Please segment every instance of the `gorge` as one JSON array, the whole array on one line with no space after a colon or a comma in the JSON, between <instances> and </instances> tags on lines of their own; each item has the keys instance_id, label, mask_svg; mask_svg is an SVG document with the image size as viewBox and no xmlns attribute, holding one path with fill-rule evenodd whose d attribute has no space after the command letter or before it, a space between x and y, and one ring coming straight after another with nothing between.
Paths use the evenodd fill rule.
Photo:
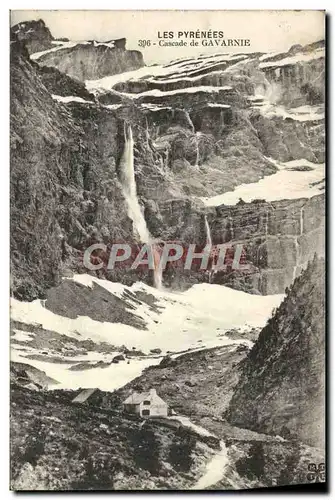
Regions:
<instances>
[{"instance_id":1,"label":"gorge","mask_svg":"<svg viewBox=\"0 0 335 500\"><path fill-rule=\"evenodd\" d=\"M20 463L24 437L20 429L44 423L43 403L49 418L53 403L60 417L70 407L71 420L59 424L66 439L66 456L76 457L71 463L71 480L81 474L76 469L80 454L97 456L78 445L73 423L82 410L79 443L91 432L107 458L111 451L104 447L110 436L119 453L113 464L107 463L119 488L136 489L141 482L149 489L250 488L302 482L308 460L323 463L322 424L314 425L312 416L317 402L317 420L323 422L323 337L325 229L325 155L324 90L325 49L323 40L278 53L238 52L197 54L163 64L146 65L141 51L127 49L127 39L73 41L55 38L42 20L15 24L11 31L11 357L17 439L13 453ZM181 419L192 419L211 436L190 432L189 426L173 427L170 421L148 424L148 434L160 443L153 468L139 461L134 443L137 432L147 445L147 430L121 416L121 401L139 386L145 390L156 387ZM56 455L53 436L46 437L48 446L39 463L18 468L15 484L26 485L42 462L55 489L74 486L53 470ZM145 244L150 247L153 267L123 265L108 267L112 245L128 245L135 256ZM77 410L70 403L82 388L97 389L98 403L88 403ZM196 258L188 270L184 264L190 247L199 254L210 247L209 266L202 270ZM166 246L177 244L184 250L180 258L162 267ZM182 445L192 456L192 466L180 465L172 451ZM228 246L223 270L214 267L219 245ZM98 248L89 258L98 268L86 268L84 255L93 244ZM37 416L25 412L30 391ZM261 471L253 469L256 455L262 457ZM103 424L90 429L99 411ZM212 475L208 463L223 469ZM295 459L296 469L287 472Z\"/></svg>"}]
</instances>

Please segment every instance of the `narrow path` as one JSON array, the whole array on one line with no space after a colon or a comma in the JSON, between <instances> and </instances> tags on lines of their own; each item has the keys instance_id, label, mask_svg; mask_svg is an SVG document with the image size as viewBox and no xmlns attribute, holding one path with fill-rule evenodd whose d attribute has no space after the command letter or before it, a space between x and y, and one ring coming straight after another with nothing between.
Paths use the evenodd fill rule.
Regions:
<instances>
[{"instance_id":1,"label":"narrow path","mask_svg":"<svg viewBox=\"0 0 335 500\"><path fill-rule=\"evenodd\" d=\"M201 436L213 437L217 437L206 429L193 423L188 417L179 415L173 415L175 416L167 417L169 420L176 420L180 422L183 426L191 429Z\"/></svg>"},{"instance_id":2,"label":"narrow path","mask_svg":"<svg viewBox=\"0 0 335 500\"><path fill-rule=\"evenodd\" d=\"M220 449L207 464L204 473L193 486L191 490L202 490L214 485L224 478L229 461L227 450L225 443L221 439L220 444ZM168 417L173 420L177 420L182 423L183 426L191 428L201 436L207 436L218 437L206 429L193 423L188 417L181 416ZM238 490L238 486L225 476L225 480L234 488Z\"/></svg>"},{"instance_id":3,"label":"narrow path","mask_svg":"<svg viewBox=\"0 0 335 500\"><path fill-rule=\"evenodd\" d=\"M226 447L224 442L220 440L220 451L216 453L212 459L207 463L206 468L204 475L200 478L192 488L192 490L201 490L211 486L215 484L221 480L224 476L225 471L229 462Z\"/></svg>"}]
</instances>

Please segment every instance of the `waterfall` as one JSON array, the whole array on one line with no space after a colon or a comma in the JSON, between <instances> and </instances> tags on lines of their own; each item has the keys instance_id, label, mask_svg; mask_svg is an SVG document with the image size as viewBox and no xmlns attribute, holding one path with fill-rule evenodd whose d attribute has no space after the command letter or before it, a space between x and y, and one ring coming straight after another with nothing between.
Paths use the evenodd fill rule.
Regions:
<instances>
[{"instance_id":1,"label":"waterfall","mask_svg":"<svg viewBox=\"0 0 335 500\"><path fill-rule=\"evenodd\" d=\"M157 249L155 244L152 245L152 246L154 261L154 268L155 266L154 273L154 284L155 288L160 289L162 288L162 276L163 272L161 266L161 260L160 255Z\"/></svg>"},{"instance_id":2,"label":"waterfall","mask_svg":"<svg viewBox=\"0 0 335 500\"><path fill-rule=\"evenodd\" d=\"M128 211L128 216L133 220L134 228L137 232L142 243L150 243L151 237L148 228L138 200L136 183L135 178L134 166L133 139L132 130L130 125L125 126L125 141L124 152L121 161L120 166L121 180L123 189L123 193L127 203Z\"/></svg>"},{"instance_id":3,"label":"waterfall","mask_svg":"<svg viewBox=\"0 0 335 500\"><path fill-rule=\"evenodd\" d=\"M299 260L299 249L298 238L297 236L294 238L295 246L296 259L295 264L296 264L293 268L293 281L294 281L296 277L298 264Z\"/></svg>"},{"instance_id":4,"label":"waterfall","mask_svg":"<svg viewBox=\"0 0 335 500\"><path fill-rule=\"evenodd\" d=\"M299 259L299 249L298 236L296 236L295 239L296 260L296 264L293 269L293 282L295 279L297 274L297 270ZM300 212L300 235L304 234L303 233L303 229L304 223L303 219L304 215L304 207L301 207Z\"/></svg>"},{"instance_id":5,"label":"waterfall","mask_svg":"<svg viewBox=\"0 0 335 500\"><path fill-rule=\"evenodd\" d=\"M206 238L206 246L210 246L210 252L212 248L212 240L211 233L207 217L207 215L205 215L205 220ZM208 280L209 278L209 283L211 283L213 273L214 261L212 264L212 268L213 269L209 270Z\"/></svg>"},{"instance_id":6,"label":"waterfall","mask_svg":"<svg viewBox=\"0 0 335 500\"><path fill-rule=\"evenodd\" d=\"M160 254L154 241L148 229L137 195L137 190L134 167L134 144L131 126L125 124L124 134L125 136L125 143L123 155L120 164L120 174L123 192L128 208L128 215L133 222L133 226L138 235L141 242L147 244L151 244L154 260L154 283L156 288L160 288L162 285L162 270L160 264Z\"/></svg>"},{"instance_id":7,"label":"waterfall","mask_svg":"<svg viewBox=\"0 0 335 500\"><path fill-rule=\"evenodd\" d=\"M304 220L303 222L304 211L304 207L301 207L300 212L300 235L304 234L303 233L303 226L304 224L303 225Z\"/></svg>"},{"instance_id":8,"label":"waterfall","mask_svg":"<svg viewBox=\"0 0 335 500\"><path fill-rule=\"evenodd\" d=\"M188 111L185 111L185 114L187 121L191 128L194 135L194 139L196 151L196 158L194 166L198 166L199 162L199 147L198 132L195 131L195 128L191 118Z\"/></svg>"},{"instance_id":9,"label":"waterfall","mask_svg":"<svg viewBox=\"0 0 335 500\"><path fill-rule=\"evenodd\" d=\"M206 246L208 246L212 247L212 240L211 233L207 217L205 214L205 220L206 238Z\"/></svg>"},{"instance_id":10,"label":"waterfall","mask_svg":"<svg viewBox=\"0 0 335 500\"><path fill-rule=\"evenodd\" d=\"M195 128L188 111L185 111L185 115L188 123L190 126L192 130L193 134L195 134Z\"/></svg>"},{"instance_id":11,"label":"waterfall","mask_svg":"<svg viewBox=\"0 0 335 500\"><path fill-rule=\"evenodd\" d=\"M198 132L196 132L195 135L196 154L196 159L194 167L195 166L199 166L199 145Z\"/></svg>"},{"instance_id":12,"label":"waterfall","mask_svg":"<svg viewBox=\"0 0 335 500\"><path fill-rule=\"evenodd\" d=\"M149 129L147 117L145 117L146 123L146 132L145 130L146 142L147 146L149 147Z\"/></svg>"},{"instance_id":13,"label":"waterfall","mask_svg":"<svg viewBox=\"0 0 335 500\"><path fill-rule=\"evenodd\" d=\"M297 266L294 266L293 271L293 282L295 280L296 276Z\"/></svg>"}]
</instances>

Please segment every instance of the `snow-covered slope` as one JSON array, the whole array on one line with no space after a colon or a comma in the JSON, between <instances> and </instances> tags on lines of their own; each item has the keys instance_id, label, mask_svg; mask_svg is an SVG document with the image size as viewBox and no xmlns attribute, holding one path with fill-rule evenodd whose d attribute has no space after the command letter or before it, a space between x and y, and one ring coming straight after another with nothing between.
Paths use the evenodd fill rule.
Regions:
<instances>
[{"instance_id":1,"label":"snow-covered slope","mask_svg":"<svg viewBox=\"0 0 335 500\"><path fill-rule=\"evenodd\" d=\"M124 344L129 348L135 347L146 351L158 347L163 351L177 351L197 347L199 340L206 345L219 345L222 341L216 338L218 333L233 328L259 327L264 325L273 308L279 305L283 295L267 296L251 295L219 285L201 284L195 285L183 293L175 293L163 290L158 290L142 283L136 283L131 287L94 278L88 275L75 275L73 279L89 287L96 283L105 288L111 293L122 298L133 314L144 320L147 330L142 330L120 323L110 323L95 321L87 317L80 317L73 319L57 315L45 308L40 300L29 302L21 302L15 299L11 299L11 316L13 320L29 324L38 323L44 328L75 338L90 338L96 342L107 342L114 345ZM134 293L138 292L150 295L155 299L157 313L145 301L137 300L137 306L126 294L127 292Z\"/></svg>"},{"instance_id":2,"label":"snow-covered slope","mask_svg":"<svg viewBox=\"0 0 335 500\"><path fill-rule=\"evenodd\" d=\"M89 340L97 344L104 342L116 347L114 352L102 353L93 350L75 355L75 347L71 355L58 354L56 357L51 348L31 348L30 344L35 334L15 331L12 340L12 360L31 364L59 382L65 387L73 388L83 386L112 390L122 386L141 373L146 366L157 364L165 353L181 351L237 343L223 334L231 328L242 329L264 326L272 311L282 301L282 295L268 296L251 295L218 285L199 284L182 293L172 293L168 291L158 290L142 283L137 283L130 287L85 275L76 275L71 279L88 287L92 287L96 284L102 286L110 293L122 299L130 312L144 321L147 329L143 331L121 323L98 322L83 316L72 319L55 314L47 309L40 299L29 303L11 299L11 320L26 325L36 325L44 330L68 337L70 342ZM121 346L145 353L131 358L129 364L125 361L116 364L111 363L114 357L122 351ZM155 310L144 300L140 300L143 294L152 298L155 302ZM135 304L131 294L139 294ZM99 366L99 362L105 363L104 367ZM73 371L73 365L79 366Z\"/></svg>"},{"instance_id":3,"label":"snow-covered slope","mask_svg":"<svg viewBox=\"0 0 335 500\"><path fill-rule=\"evenodd\" d=\"M206 70L206 74L214 72L217 65L227 67L232 64L245 60L248 56L244 54L214 54L216 55L202 56L197 58L187 59L182 59L163 65L146 66L134 71L130 71L117 75L108 76L98 80L90 80L86 81L87 88L91 91L99 89L110 90L119 83L131 81L135 82L142 79L155 83L172 83L180 81L196 81L199 75L194 74Z\"/></svg>"},{"instance_id":4,"label":"snow-covered slope","mask_svg":"<svg viewBox=\"0 0 335 500\"><path fill-rule=\"evenodd\" d=\"M256 199L262 199L266 201L272 201L288 199L310 198L324 192L325 170L325 164L315 164L306 160L303 159L299 160L294 160L284 163L274 162L279 169L275 174L265 177L257 182L248 184L241 184L236 189L217 196L206 198L201 198L206 206L235 205L241 199L246 202L250 202Z\"/></svg>"}]
</instances>

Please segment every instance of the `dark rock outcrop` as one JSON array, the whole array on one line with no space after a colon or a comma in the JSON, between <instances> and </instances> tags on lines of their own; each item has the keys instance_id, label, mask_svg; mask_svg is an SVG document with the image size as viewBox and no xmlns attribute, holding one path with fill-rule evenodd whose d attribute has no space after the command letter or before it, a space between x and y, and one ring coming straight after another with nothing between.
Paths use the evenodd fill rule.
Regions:
<instances>
[{"instance_id":1,"label":"dark rock outcrop","mask_svg":"<svg viewBox=\"0 0 335 500\"><path fill-rule=\"evenodd\" d=\"M269 118L264 116L256 110L250 115L250 120L257 131L259 138L263 145L265 155L276 159L285 162L295 159L305 158L306 160L317 163L321 163L325 161L325 133L323 125L319 120L311 120L304 122L291 119L284 120L280 117L275 117Z\"/></svg>"},{"instance_id":2,"label":"dark rock outcrop","mask_svg":"<svg viewBox=\"0 0 335 500\"><path fill-rule=\"evenodd\" d=\"M43 66L39 68L38 72L43 83L49 92L54 95L61 96L71 96L80 97L85 100L94 101L94 97L93 94L89 93L83 83L73 79L69 77L54 67Z\"/></svg>"},{"instance_id":3,"label":"dark rock outcrop","mask_svg":"<svg viewBox=\"0 0 335 500\"><path fill-rule=\"evenodd\" d=\"M116 176L116 163L120 153L118 137L119 124L113 112L90 107L80 108L71 115L62 104L55 102L46 88L38 71L14 44L12 48L11 100L11 245L13 292L19 298L31 299L43 295L44 290L58 283L66 260L71 267L80 265L80 255L78 251L96 239L124 238L131 233L131 224L126 214L121 188ZM114 225L117 218L121 224Z\"/></svg>"},{"instance_id":4,"label":"dark rock outcrop","mask_svg":"<svg viewBox=\"0 0 335 500\"><path fill-rule=\"evenodd\" d=\"M28 364L24 363L15 362L11 361L10 366L10 378L11 382L19 385L25 387L35 390L45 389L49 385L53 385L58 384L57 380L50 378L52 377L47 376L45 372L38 369Z\"/></svg>"},{"instance_id":5,"label":"dark rock outcrop","mask_svg":"<svg viewBox=\"0 0 335 500\"><path fill-rule=\"evenodd\" d=\"M231 400L227 416L230 422L241 427L264 432L281 435L286 438L296 438L312 446L324 447L325 383L324 379L325 353L325 270L324 260L314 258L303 273L295 280L283 302L263 330L246 359L241 365L241 375Z\"/></svg>"},{"instance_id":6,"label":"dark rock outcrop","mask_svg":"<svg viewBox=\"0 0 335 500\"><path fill-rule=\"evenodd\" d=\"M10 31L11 39L13 41L18 41L24 43L29 53L33 53L41 51L47 50L53 47L52 43L54 39L49 29L45 24L45 22L41 19L36 21L32 20L32 21L21 22L13 26Z\"/></svg>"}]
</instances>

